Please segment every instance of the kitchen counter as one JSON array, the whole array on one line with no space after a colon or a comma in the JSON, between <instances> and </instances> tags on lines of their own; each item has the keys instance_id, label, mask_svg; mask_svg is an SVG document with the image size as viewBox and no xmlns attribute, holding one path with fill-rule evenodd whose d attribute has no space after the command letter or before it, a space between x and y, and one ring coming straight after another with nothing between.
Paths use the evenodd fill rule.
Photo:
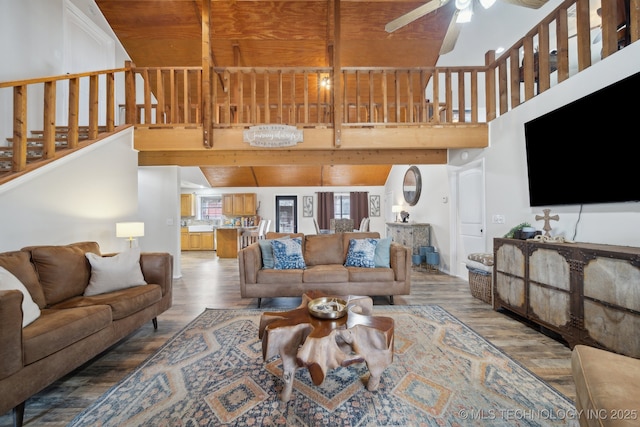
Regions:
<instances>
[{"instance_id":1,"label":"kitchen counter","mask_svg":"<svg viewBox=\"0 0 640 427\"><path fill-rule=\"evenodd\" d=\"M258 226L221 226L216 229L217 247L217 256L220 258L236 258L240 245L240 236L246 231L254 231L258 229Z\"/></svg>"}]
</instances>

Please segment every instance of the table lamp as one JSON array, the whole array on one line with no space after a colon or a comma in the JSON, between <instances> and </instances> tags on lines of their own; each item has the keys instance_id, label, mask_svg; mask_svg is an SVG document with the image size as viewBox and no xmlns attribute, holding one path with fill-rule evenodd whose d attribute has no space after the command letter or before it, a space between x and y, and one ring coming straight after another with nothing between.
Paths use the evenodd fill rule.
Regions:
<instances>
[{"instance_id":1,"label":"table lamp","mask_svg":"<svg viewBox=\"0 0 640 427\"><path fill-rule=\"evenodd\" d=\"M135 237L139 237L144 236L144 222L123 222L121 223L116 223L116 236L120 238L128 238L129 242L129 246L131 249Z\"/></svg>"},{"instance_id":2,"label":"table lamp","mask_svg":"<svg viewBox=\"0 0 640 427\"><path fill-rule=\"evenodd\" d=\"M392 211L395 215L395 222L398 222L398 212L399 214L402 210L402 206L400 205L393 205L392 207Z\"/></svg>"}]
</instances>

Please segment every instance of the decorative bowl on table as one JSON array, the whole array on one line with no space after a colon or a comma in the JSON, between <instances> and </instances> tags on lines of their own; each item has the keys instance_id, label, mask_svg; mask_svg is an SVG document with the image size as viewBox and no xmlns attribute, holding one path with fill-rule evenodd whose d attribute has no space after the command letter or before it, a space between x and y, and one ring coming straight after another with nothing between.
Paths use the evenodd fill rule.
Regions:
<instances>
[{"instance_id":1,"label":"decorative bowl on table","mask_svg":"<svg viewBox=\"0 0 640 427\"><path fill-rule=\"evenodd\" d=\"M347 312L347 304L345 300L334 297L322 297L311 300L308 304L308 309L310 314L315 317L323 319L335 319L343 317Z\"/></svg>"}]
</instances>

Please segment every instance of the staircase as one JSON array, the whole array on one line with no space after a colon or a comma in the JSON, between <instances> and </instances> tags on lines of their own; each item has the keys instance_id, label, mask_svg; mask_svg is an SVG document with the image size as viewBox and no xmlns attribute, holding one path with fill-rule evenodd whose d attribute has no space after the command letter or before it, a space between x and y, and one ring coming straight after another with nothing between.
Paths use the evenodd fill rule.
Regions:
<instances>
[{"instance_id":1,"label":"staircase","mask_svg":"<svg viewBox=\"0 0 640 427\"><path fill-rule=\"evenodd\" d=\"M31 169L29 166L35 167L45 160L43 153L44 147L44 130L32 130L30 133L31 136L26 139L27 143L26 149L27 153L26 161L28 166L27 169ZM0 146L0 181L12 174L13 142L15 138L6 138L7 146ZM55 154L54 159L74 150L68 147L68 138L69 130L67 126L56 126L55 131ZM89 141L89 130L88 126L79 126L78 131L78 142ZM98 126L98 132L103 133L107 131L106 126Z\"/></svg>"}]
</instances>

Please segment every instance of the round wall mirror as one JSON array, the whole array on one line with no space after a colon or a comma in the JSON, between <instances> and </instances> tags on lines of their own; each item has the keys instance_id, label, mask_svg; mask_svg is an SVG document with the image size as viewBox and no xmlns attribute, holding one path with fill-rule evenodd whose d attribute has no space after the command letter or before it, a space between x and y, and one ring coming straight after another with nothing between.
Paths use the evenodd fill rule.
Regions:
<instances>
[{"instance_id":1,"label":"round wall mirror","mask_svg":"<svg viewBox=\"0 0 640 427\"><path fill-rule=\"evenodd\" d=\"M403 193L405 201L411 206L414 206L418 201L420 196L421 190L421 175L419 169L415 166L411 166L405 174L403 181Z\"/></svg>"}]
</instances>

